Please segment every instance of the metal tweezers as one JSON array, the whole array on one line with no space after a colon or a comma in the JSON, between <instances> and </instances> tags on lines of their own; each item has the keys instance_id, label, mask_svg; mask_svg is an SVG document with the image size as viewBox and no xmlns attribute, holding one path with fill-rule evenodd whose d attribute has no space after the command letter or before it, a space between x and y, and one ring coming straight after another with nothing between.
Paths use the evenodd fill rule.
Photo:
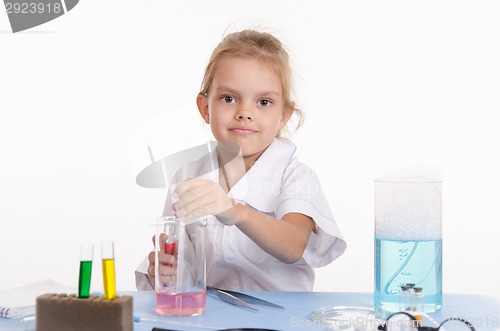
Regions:
<instances>
[{"instance_id":1,"label":"metal tweezers","mask_svg":"<svg viewBox=\"0 0 500 331\"><path fill-rule=\"evenodd\" d=\"M235 291L224 290L211 286L207 286L207 291L210 293L216 294L218 298L228 303L238 306L247 308L255 311L259 311L259 308L251 304L258 304L267 306L279 309L284 309L284 307L270 302L262 299L239 292Z\"/></svg>"}]
</instances>

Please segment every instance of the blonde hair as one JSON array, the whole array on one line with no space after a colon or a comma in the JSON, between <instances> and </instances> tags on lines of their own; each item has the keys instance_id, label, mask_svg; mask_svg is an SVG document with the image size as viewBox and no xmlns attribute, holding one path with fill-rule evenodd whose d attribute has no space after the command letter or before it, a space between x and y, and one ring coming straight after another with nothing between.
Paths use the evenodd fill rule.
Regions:
<instances>
[{"instance_id":1,"label":"blonde hair","mask_svg":"<svg viewBox=\"0 0 500 331\"><path fill-rule=\"evenodd\" d=\"M292 115L298 116L297 130L303 122L304 118L302 111L296 107L295 102L291 100L293 88L292 75L292 70L289 61L289 56L287 52L280 41L270 33L253 30L243 30L243 31L231 33L224 37L217 47L214 50L206 67L200 90L201 94L207 95L215 74L219 62L223 59L229 57L249 57L254 58L271 67L277 73L281 80L282 84L282 94L285 109L290 110ZM282 132L278 132L276 136L280 136Z\"/></svg>"}]
</instances>

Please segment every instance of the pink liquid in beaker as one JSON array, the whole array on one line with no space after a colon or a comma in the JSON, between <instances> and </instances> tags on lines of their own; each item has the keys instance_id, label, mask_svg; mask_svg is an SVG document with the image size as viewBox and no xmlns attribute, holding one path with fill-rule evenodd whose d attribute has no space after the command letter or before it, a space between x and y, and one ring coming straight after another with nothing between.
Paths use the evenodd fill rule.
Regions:
<instances>
[{"instance_id":1,"label":"pink liquid in beaker","mask_svg":"<svg viewBox=\"0 0 500 331\"><path fill-rule=\"evenodd\" d=\"M198 289L192 292L176 293L172 290L160 290L156 292L156 314L164 316L189 316L200 315L205 311L206 301L206 291L203 289Z\"/></svg>"}]
</instances>

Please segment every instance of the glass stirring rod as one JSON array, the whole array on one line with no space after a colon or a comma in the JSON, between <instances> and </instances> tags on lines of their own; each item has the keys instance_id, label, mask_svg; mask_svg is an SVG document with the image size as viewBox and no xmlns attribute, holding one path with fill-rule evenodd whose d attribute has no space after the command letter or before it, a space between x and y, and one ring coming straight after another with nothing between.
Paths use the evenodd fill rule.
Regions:
<instances>
[{"instance_id":1,"label":"glass stirring rod","mask_svg":"<svg viewBox=\"0 0 500 331\"><path fill-rule=\"evenodd\" d=\"M92 269L93 251L93 244L81 244L80 261L79 279L78 296L80 298L87 298L89 297L91 278Z\"/></svg>"}]
</instances>

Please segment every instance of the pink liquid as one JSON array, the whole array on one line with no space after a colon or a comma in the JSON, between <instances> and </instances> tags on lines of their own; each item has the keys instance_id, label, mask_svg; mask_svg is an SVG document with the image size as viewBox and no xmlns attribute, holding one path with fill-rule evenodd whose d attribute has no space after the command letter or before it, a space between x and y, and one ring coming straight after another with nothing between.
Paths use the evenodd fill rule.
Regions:
<instances>
[{"instance_id":1,"label":"pink liquid","mask_svg":"<svg viewBox=\"0 0 500 331\"><path fill-rule=\"evenodd\" d=\"M200 315L205 311L206 299L206 290L199 290L195 292L181 293L176 293L171 290L161 290L156 292L156 314L164 316L189 316Z\"/></svg>"}]
</instances>

